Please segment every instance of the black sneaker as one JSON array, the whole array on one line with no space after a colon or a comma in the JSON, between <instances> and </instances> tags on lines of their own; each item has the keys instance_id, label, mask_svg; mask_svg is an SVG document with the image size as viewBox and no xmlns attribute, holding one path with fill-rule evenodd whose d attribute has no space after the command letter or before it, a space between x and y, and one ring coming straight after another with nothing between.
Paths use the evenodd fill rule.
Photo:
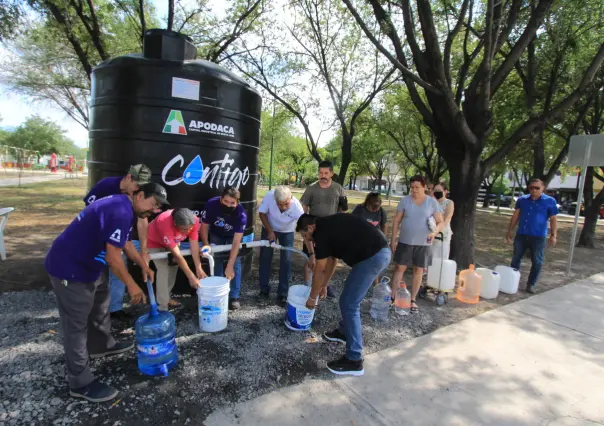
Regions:
<instances>
[{"instance_id":1,"label":"black sneaker","mask_svg":"<svg viewBox=\"0 0 604 426\"><path fill-rule=\"evenodd\" d=\"M240 309L241 305L239 301L239 299L231 299L229 302L229 310L234 311Z\"/></svg>"},{"instance_id":2,"label":"black sneaker","mask_svg":"<svg viewBox=\"0 0 604 426\"><path fill-rule=\"evenodd\" d=\"M364 373L363 360L355 361L349 360L344 356L338 360L327 363L327 368L333 373L337 375L343 375L362 376Z\"/></svg>"},{"instance_id":3,"label":"black sneaker","mask_svg":"<svg viewBox=\"0 0 604 426\"><path fill-rule=\"evenodd\" d=\"M133 315L122 310L118 310L120 311L110 312L110 316L112 320L120 320L125 321L133 319Z\"/></svg>"},{"instance_id":4,"label":"black sneaker","mask_svg":"<svg viewBox=\"0 0 604 426\"><path fill-rule=\"evenodd\" d=\"M332 288L332 286L328 286L327 291L327 298L330 299L335 299L337 297L336 294Z\"/></svg>"},{"instance_id":5,"label":"black sneaker","mask_svg":"<svg viewBox=\"0 0 604 426\"><path fill-rule=\"evenodd\" d=\"M95 379L86 386L75 389L70 389L70 396L85 399L91 402L97 402L95 403L105 402L113 399L119 394L118 390Z\"/></svg>"},{"instance_id":6,"label":"black sneaker","mask_svg":"<svg viewBox=\"0 0 604 426\"><path fill-rule=\"evenodd\" d=\"M536 286L534 285L527 285L526 291L531 294L536 294Z\"/></svg>"},{"instance_id":7,"label":"black sneaker","mask_svg":"<svg viewBox=\"0 0 604 426\"><path fill-rule=\"evenodd\" d=\"M324 333L323 337L327 340L333 342L346 343L346 336L337 329L333 330L334 331Z\"/></svg>"},{"instance_id":8,"label":"black sneaker","mask_svg":"<svg viewBox=\"0 0 604 426\"><path fill-rule=\"evenodd\" d=\"M278 298L278 302L281 307L283 307L287 306L287 297L285 296L279 296Z\"/></svg>"},{"instance_id":9,"label":"black sneaker","mask_svg":"<svg viewBox=\"0 0 604 426\"><path fill-rule=\"evenodd\" d=\"M90 359L96 359L108 356L120 354L128 351L134 347L134 342L118 342L111 348L102 353L90 354Z\"/></svg>"}]
</instances>

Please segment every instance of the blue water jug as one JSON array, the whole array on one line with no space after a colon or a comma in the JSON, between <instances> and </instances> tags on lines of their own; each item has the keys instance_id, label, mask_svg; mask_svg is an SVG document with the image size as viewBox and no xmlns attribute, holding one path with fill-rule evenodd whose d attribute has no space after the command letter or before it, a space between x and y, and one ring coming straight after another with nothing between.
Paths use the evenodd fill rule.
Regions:
<instances>
[{"instance_id":1,"label":"blue water jug","mask_svg":"<svg viewBox=\"0 0 604 426\"><path fill-rule=\"evenodd\" d=\"M153 290L151 280L147 284L151 308L149 313L143 315L136 321L135 330L138 351L137 352L139 370L144 374L152 376L162 375L167 376L169 371L175 366L178 360L178 354L175 339L176 332L175 317L170 313L166 311L158 311L158 309Z\"/></svg>"}]
</instances>

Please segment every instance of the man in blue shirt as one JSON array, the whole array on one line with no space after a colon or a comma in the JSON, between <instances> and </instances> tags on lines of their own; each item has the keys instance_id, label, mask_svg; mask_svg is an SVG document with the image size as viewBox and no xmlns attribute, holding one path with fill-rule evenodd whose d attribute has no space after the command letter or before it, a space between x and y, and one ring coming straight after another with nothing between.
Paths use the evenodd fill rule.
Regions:
<instances>
[{"instance_id":1,"label":"man in blue shirt","mask_svg":"<svg viewBox=\"0 0 604 426\"><path fill-rule=\"evenodd\" d=\"M556 201L553 197L543 194L545 184L539 179L532 179L529 183L529 194L518 198L515 207L515 211L510 221L506 242L511 244L513 230L518 223L519 227L514 240L514 251L511 266L519 270L521 261L527 249L531 252L532 265L526 287L529 293L536 293L536 282L539 276L543 262L549 220L551 228L549 243L553 247L557 241L557 218L558 210Z\"/></svg>"},{"instance_id":2,"label":"man in blue shirt","mask_svg":"<svg viewBox=\"0 0 604 426\"><path fill-rule=\"evenodd\" d=\"M111 324L109 314L108 266L127 287L133 304L145 302L144 294L127 270L122 258L122 250L143 269L143 279L152 278L152 272L129 240L134 217L144 218L149 216L167 202L165 189L158 184L150 183L142 187L132 195L111 195L95 202L84 209L54 241L44 263L56 296L62 330L68 377L71 396L87 399L92 402L103 402L115 398L117 390L95 379L89 367L89 358L96 358L125 352L134 346L132 342L117 343L111 335Z\"/></svg>"},{"instance_id":3,"label":"man in blue shirt","mask_svg":"<svg viewBox=\"0 0 604 426\"><path fill-rule=\"evenodd\" d=\"M100 180L92 187L83 200L86 206L90 205L96 201L108 196L122 194L131 195L136 191L140 189L140 186L148 184L151 180L152 174L150 168L143 164L137 164L129 168L128 172L125 176L109 177ZM111 297L109 309L112 318L125 320L129 320L132 316L123 310L123 303L126 287L113 272L109 269L109 285ZM148 218L138 218L137 223L138 240L140 243L140 251L147 264L149 263L149 257L147 244L148 224Z\"/></svg>"}]
</instances>

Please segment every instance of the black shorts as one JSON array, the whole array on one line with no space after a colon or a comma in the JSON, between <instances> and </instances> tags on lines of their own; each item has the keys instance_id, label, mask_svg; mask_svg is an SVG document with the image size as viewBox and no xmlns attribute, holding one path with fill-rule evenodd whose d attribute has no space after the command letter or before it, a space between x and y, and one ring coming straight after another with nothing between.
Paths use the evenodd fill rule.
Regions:
<instances>
[{"instance_id":1,"label":"black shorts","mask_svg":"<svg viewBox=\"0 0 604 426\"><path fill-rule=\"evenodd\" d=\"M399 242L394 255L394 262L399 265L410 267L427 268L432 265L432 246L427 246L409 245Z\"/></svg>"}]
</instances>

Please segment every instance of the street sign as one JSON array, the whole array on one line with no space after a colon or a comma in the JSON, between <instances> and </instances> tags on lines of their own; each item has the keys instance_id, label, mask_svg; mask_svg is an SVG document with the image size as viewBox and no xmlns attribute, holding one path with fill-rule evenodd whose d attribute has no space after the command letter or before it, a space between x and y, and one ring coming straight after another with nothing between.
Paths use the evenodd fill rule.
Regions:
<instances>
[{"instance_id":1,"label":"street sign","mask_svg":"<svg viewBox=\"0 0 604 426\"><path fill-rule=\"evenodd\" d=\"M571 166L582 166L580 178L579 192L577 196L577 203L574 224L571 238L566 274L570 274L575 245L577 231L582 202L587 167L595 167L604 166L604 134L596 135L576 135L571 137L567 164Z\"/></svg>"}]
</instances>

